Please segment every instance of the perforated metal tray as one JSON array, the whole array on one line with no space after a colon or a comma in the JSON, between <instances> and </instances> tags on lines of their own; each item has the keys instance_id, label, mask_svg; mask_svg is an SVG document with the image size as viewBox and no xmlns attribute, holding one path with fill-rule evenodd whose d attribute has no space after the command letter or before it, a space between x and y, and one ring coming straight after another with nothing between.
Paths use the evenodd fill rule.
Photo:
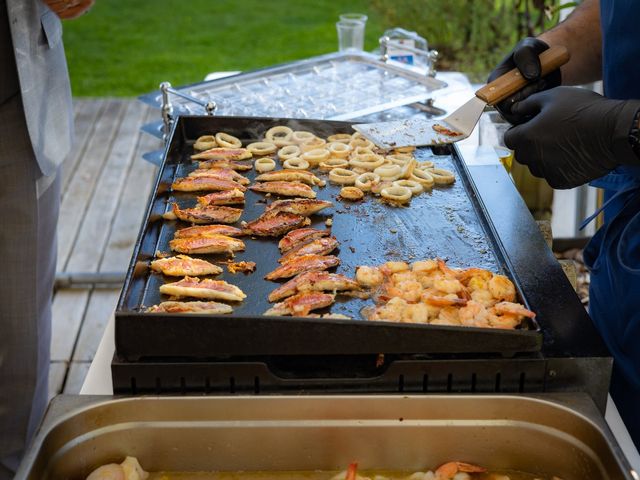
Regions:
<instances>
[{"instance_id":1,"label":"perforated metal tray","mask_svg":"<svg viewBox=\"0 0 640 480\"><path fill-rule=\"evenodd\" d=\"M206 102L213 100L217 105L214 115L237 116L259 116L344 120L354 118L427 99L433 91L445 87L446 83L381 61L373 54L361 53L334 53L248 72L226 78L202 82L178 88L181 91ZM205 114L204 108L183 98L171 97L175 114ZM159 108L162 103L160 91L156 91L140 97L142 101Z\"/></svg>"}]
</instances>

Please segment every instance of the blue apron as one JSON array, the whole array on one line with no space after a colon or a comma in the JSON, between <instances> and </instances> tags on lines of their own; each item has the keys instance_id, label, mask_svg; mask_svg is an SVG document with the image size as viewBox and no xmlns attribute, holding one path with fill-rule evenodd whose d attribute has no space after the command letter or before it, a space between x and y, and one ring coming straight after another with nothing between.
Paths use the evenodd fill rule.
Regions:
<instances>
[{"instance_id":1,"label":"blue apron","mask_svg":"<svg viewBox=\"0 0 640 480\"><path fill-rule=\"evenodd\" d=\"M605 190L604 224L594 236L585 249L584 259L591 272L590 297L590 314L614 358L614 367L610 392L636 445L640 448L640 167L619 167L610 174L590 184ZM603 75L605 94L608 98L623 99L640 99L640 28L640 0L600 0L603 38Z\"/></svg>"}]
</instances>

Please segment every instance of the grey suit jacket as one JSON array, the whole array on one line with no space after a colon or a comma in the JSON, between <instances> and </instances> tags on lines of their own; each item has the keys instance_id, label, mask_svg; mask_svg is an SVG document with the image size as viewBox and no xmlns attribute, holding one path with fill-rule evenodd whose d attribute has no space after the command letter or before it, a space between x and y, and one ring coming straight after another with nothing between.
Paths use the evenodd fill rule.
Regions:
<instances>
[{"instance_id":1,"label":"grey suit jacket","mask_svg":"<svg viewBox=\"0 0 640 480\"><path fill-rule=\"evenodd\" d=\"M73 137L73 115L70 86L66 60L62 40L62 26L58 16L39 0L6 0L8 16L13 44L23 106L28 130L36 159L41 171L44 175L51 175L62 162L71 148Z\"/></svg>"}]
</instances>

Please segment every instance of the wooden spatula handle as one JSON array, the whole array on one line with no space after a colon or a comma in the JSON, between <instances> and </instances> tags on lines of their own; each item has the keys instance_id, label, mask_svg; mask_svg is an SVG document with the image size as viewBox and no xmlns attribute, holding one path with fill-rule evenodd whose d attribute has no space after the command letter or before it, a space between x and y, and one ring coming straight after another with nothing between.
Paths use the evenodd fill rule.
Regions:
<instances>
[{"instance_id":1,"label":"wooden spatula handle","mask_svg":"<svg viewBox=\"0 0 640 480\"><path fill-rule=\"evenodd\" d=\"M476 92L476 96L490 105L497 103L513 94L525 86L528 82L520 73L517 68L501 76L484 86ZM566 48L562 46L553 46L539 54L542 70L541 76L545 76L568 62L570 58L570 54Z\"/></svg>"}]
</instances>

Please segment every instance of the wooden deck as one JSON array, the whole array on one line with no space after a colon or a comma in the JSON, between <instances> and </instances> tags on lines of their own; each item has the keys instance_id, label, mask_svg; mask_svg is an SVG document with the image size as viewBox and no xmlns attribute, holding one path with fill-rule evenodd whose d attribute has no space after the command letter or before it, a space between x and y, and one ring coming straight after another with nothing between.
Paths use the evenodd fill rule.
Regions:
<instances>
[{"instance_id":1,"label":"wooden deck","mask_svg":"<svg viewBox=\"0 0 640 480\"><path fill-rule=\"evenodd\" d=\"M63 168L62 199L58 229L58 271L72 274L95 273L122 273L126 271L157 168L142 159L142 154L161 147L161 141L140 131L141 125L159 118L159 112L135 100L111 99L84 99L74 101L76 132L76 143ZM53 327L51 351L50 397L60 393L78 393L108 320L116 304L120 291L119 284L104 287L89 285L57 289L53 302Z\"/></svg>"}]
</instances>

